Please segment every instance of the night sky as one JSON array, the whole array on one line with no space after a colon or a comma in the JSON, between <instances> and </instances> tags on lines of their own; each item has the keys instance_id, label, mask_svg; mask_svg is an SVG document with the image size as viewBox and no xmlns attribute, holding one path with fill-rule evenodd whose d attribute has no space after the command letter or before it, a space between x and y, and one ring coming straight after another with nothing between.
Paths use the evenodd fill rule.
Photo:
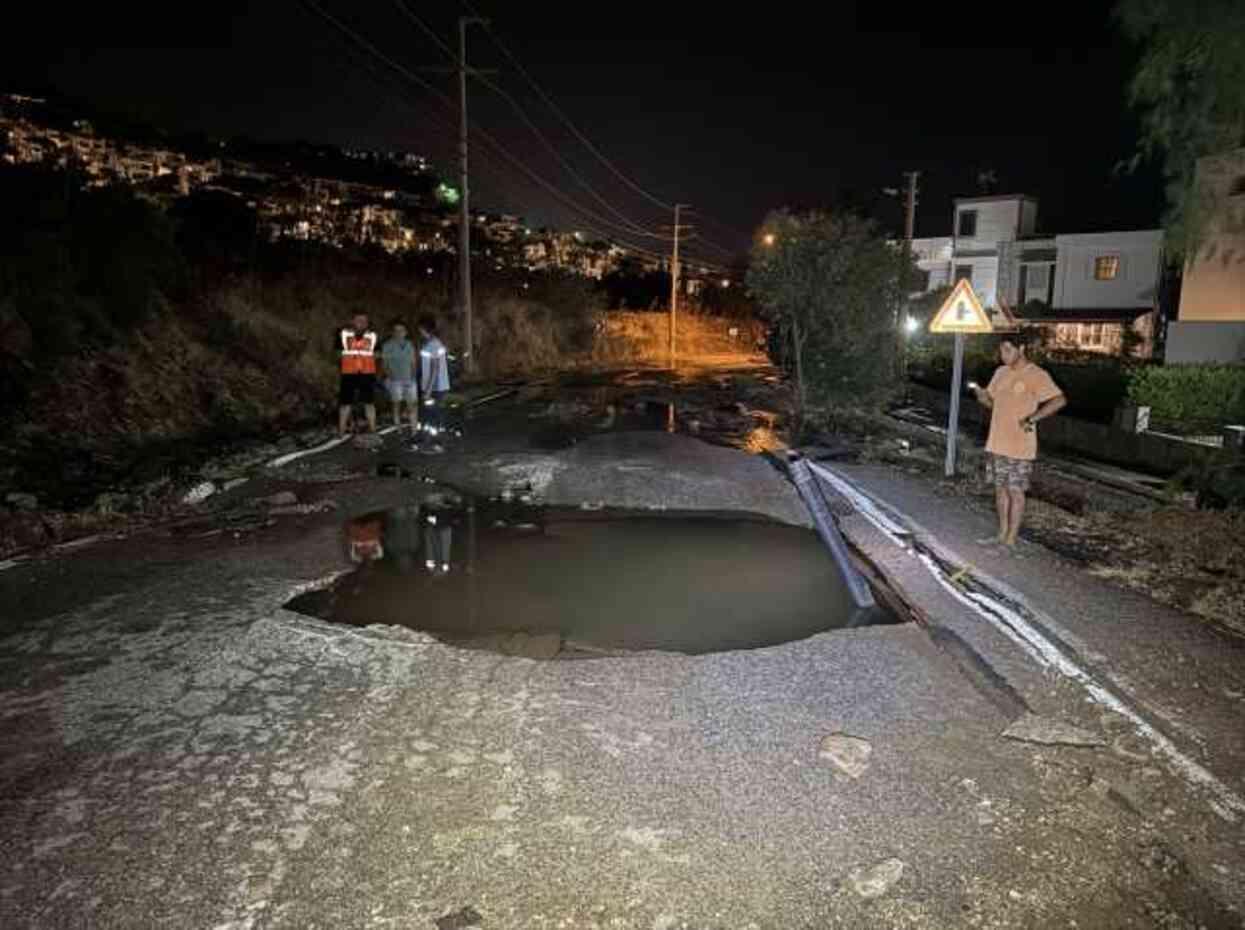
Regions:
<instances>
[{"instance_id":1,"label":"night sky","mask_svg":"<svg viewBox=\"0 0 1245 930\"><path fill-rule=\"evenodd\" d=\"M1125 86L1135 53L1115 37L1108 1L1056 2L1006 12L996 3L927 4L915 14L893 4L825 5L820 17L789 4L755 4L745 15L722 4L556 4L472 0L520 62L606 156L660 201L693 203L702 235L730 251L746 246L748 233L772 207L853 207L871 213L898 233L901 211L881 190L900 185L903 170L923 171L917 235L948 234L952 196L977 194L979 173L995 173L994 193L1023 192L1039 196L1042 232L1069 232L1157 225L1162 189L1153 168L1120 178L1112 168L1132 152L1136 128L1126 108ZM448 168L454 164L456 113L428 91L397 76L298 0L199 7L195 19L172 15L168 6L119 5L109 15L27 28L23 54L8 62L11 82L44 84L177 130L416 150ZM494 91L473 85L470 104L479 124L512 156L598 219L577 215L479 138L474 206L522 212L531 223L606 229L600 218L623 222L602 201L642 228L657 230L670 216L624 185L566 130L482 29L471 30L469 58L518 101L595 194L578 184ZM389 2L315 1L389 56L408 68L449 66L448 56ZM428 0L410 4L419 17L453 45L462 3ZM454 99L454 77L430 69L418 75ZM654 240L619 234L618 239L652 247ZM699 254L719 258L708 244Z\"/></svg>"}]
</instances>

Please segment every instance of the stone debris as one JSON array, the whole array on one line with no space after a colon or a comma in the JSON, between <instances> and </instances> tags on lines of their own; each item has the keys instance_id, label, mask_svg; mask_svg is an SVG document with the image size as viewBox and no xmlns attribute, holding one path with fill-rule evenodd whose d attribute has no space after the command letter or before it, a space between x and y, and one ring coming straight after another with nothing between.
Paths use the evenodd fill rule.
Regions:
<instances>
[{"instance_id":1,"label":"stone debris","mask_svg":"<svg viewBox=\"0 0 1245 930\"><path fill-rule=\"evenodd\" d=\"M872 749L871 743L866 739L842 733L834 733L825 737L820 744L819 757L830 762L838 772L852 779L859 778L869 766Z\"/></svg>"},{"instance_id":2,"label":"stone debris","mask_svg":"<svg viewBox=\"0 0 1245 930\"><path fill-rule=\"evenodd\" d=\"M865 899L877 898L887 893L900 879L905 868L905 864L902 860L891 857L869 867L859 867L851 871L848 876L848 883L855 893Z\"/></svg>"},{"instance_id":3,"label":"stone debris","mask_svg":"<svg viewBox=\"0 0 1245 930\"><path fill-rule=\"evenodd\" d=\"M306 515L337 510L338 506L335 500L322 500L317 502L284 506L272 507L268 511L270 515L282 516L287 515Z\"/></svg>"},{"instance_id":4,"label":"stone debris","mask_svg":"<svg viewBox=\"0 0 1245 930\"><path fill-rule=\"evenodd\" d=\"M1002 737L1019 741L1047 745L1059 745L1083 747L1099 747L1105 745L1104 740L1096 734L1067 723L1048 717L1027 713L1016 720L1001 733Z\"/></svg>"},{"instance_id":5,"label":"stone debris","mask_svg":"<svg viewBox=\"0 0 1245 930\"><path fill-rule=\"evenodd\" d=\"M182 498L183 503L191 505L196 505L202 502L216 493L217 487L215 483L211 481L203 481L191 488Z\"/></svg>"},{"instance_id":6,"label":"stone debris","mask_svg":"<svg viewBox=\"0 0 1245 930\"><path fill-rule=\"evenodd\" d=\"M443 916L435 920L436 930L467 930L467 928L478 927L482 925L483 919L482 915L472 906L466 906L460 910Z\"/></svg>"}]
</instances>

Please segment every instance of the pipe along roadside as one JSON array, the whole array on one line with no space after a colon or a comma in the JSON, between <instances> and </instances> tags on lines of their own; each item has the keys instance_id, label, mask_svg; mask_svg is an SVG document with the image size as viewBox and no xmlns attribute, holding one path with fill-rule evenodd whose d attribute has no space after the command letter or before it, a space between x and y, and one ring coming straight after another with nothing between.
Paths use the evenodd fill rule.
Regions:
<instances>
[{"instance_id":1,"label":"pipe along roadside","mask_svg":"<svg viewBox=\"0 0 1245 930\"><path fill-rule=\"evenodd\" d=\"M861 609L873 608L877 604L868 583L855 568L846 544L827 505L819 485L814 478L806 460L797 453L790 453L787 460L787 468L793 482L812 518L818 533L831 553L856 606Z\"/></svg>"}]
</instances>

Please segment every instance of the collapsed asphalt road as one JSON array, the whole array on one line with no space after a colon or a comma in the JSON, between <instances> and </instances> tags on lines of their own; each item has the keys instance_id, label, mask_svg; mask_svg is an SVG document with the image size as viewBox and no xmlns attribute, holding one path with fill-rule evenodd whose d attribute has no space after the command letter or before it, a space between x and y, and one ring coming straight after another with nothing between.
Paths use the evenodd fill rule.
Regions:
<instances>
[{"instance_id":1,"label":"collapsed asphalt road","mask_svg":"<svg viewBox=\"0 0 1245 930\"><path fill-rule=\"evenodd\" d=\"M1153 750L1131 721L1087 699L1084 684L1044 670L1023 647L986 625L871 523L848 516L843 527L922 614L922 622L837 630L765 649L691 656L661 652L555 662L456 648L406 629L341 627L289 612L283 604L347 571L342 526L349 517L417 502L448 479L485 496L511 488L554 504L751 512L803 526L807 519L796 494L766 459L656 428L588 433L557 449L539 442L530 399L492 406L446 457L418 457L391 441L380 454L347 447L297 461L231 493L201 525L187 524L20 565L0 575L0 707L3 714L0 910L4 927L641 927L1239 927L1243 881L1240 820ZM230 522L229 506L285 489L299 498L263 519Z\"/></svg>"}]
</instances>

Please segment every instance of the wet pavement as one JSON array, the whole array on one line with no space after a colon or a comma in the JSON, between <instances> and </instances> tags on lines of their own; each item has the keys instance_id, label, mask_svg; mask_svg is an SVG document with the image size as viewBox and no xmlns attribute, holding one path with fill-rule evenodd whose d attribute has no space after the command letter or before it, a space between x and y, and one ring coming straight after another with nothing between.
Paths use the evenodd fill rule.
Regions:
<instances>
[{"instance_id":1,"label":"wet pavement","mask_svg":"<svg viewBox=\"0 0 1245 930\"><path fill-rule=\"evenodd\" d=\"M431 633L447 643L539 658L576 657L655 650L693 654L764 647L800 639L831 629L897 621L883 609L856 610L835 564L814 532L755 517L668 512L660 514L543 507L497 499L476 501L455 496L355 517L343 527L343 549L358 568L329 588L298 597L286 608L339 623L396 625Z\"/></svg>"},{"instance_id":2,"label":"wet pavement","mask_svg":"<svg viewBox=\"0 0 1245 930\"><path fill-rule=\"evenodd\" d=\"M342 531L354 518L445 501L449 482L479 497L529 495L546 506L749 513L808 528L797 495L768 460L694 438L691 420L728 425L729 394L712 371L687 384L610 384L602 401L538 385L476 410L443 456L414 453L394 434L377 451L348 445L271 471L204 504L195 521L19 565L0 574L0 910L5 928L581 928L822 928L1241 927L1245 866L1239 818L1219 810L1122 715L974 612L966 595L846 505L843 531L920 612L922 622L833 629L771 647L690 655L662 651L547 663L494 650L463 649L411 628L330 623L284 609L293 597L330 589L376 536ZM1127 667L1140 706L1177 747L1237 786L1219 756L1223 731L1202 728L1194 681L1214 692L1213 710L1226 722L1240 705L1239 676L1199 640L1181 685L1179 634L1160 655ZM1083 640L1082 611L1132 642L1163 627L1177 633L1182 617L1134 602L1112 619L1110 594L1083 590L1074 572L1052 565L1035 574L1028 596L1045 600L1094 686L1117 687L1111 635ZM675 431L611 427L604 419L616 395L624 403L675 401ZM592 431L565 449L541 449L531 439L549 421L587 419ZM782 410L760 371L730 374L748 410ZM939 512L939 500L859 472L872 489ZM582 399L584 412L561 418L549 405ZM958 534L969 523L950 519L933 531ZM1166 662L1156 695L1146 679Z\"/></svg>"}]
</instances>

